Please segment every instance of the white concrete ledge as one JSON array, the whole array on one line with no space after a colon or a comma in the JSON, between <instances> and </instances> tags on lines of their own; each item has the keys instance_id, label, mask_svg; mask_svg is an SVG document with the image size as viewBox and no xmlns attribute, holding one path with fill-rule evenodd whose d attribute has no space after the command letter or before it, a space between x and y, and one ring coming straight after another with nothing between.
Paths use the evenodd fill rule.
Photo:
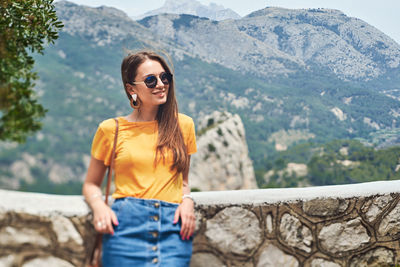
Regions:
<instances>
[{"instance_id":1,"label":"white concrete ledge","mask_svg":"<svg viewBox=\"0 0 400 267\"><path fill-rule=\"evenodd\" d=\"M299 200L309 200L319 198L340 198L363 197L393 193L400 193L400 181L394 180L396 181L380 181L364 183L340 185L297 188L264 189L248 190L216 191L204 192L198 192L192 193L197 204L209 205L222 204L253 204L268 203L270 204L286 202L291 202Z\"/></svg>"},{"instance_id":2,"label":"white concrete ledge","mask_svg":"<svg viewBox=\"0 0 400 267\"><path fill-rule=\"evenodd\" d=\"M59 195L24 192L16 191L0 190L1 201L0 202L0 211L9 211L25 213L35 215L47 216L49 214L61 212L68 216L82 216L87 215L90 211L88 207L84 202L83 196Z\"/></svg>"},{"instance_id":3,"label":"white concrete ledge","mask_svg":"<svg viewBox=\"0 0 400 267\"><path fill-rule=\"evenodd\" d=\"M289 202L301 200L305 201L318 198L338 198L365 197L369 196L400 192L400 181L379 181L367 183L325 186L298 188L265 189L220 191L198 192L192 193L197 204L204 205L226 204L230 205L235 204L259 204L264 203L271 204ZM83 196L78 195L72 196L35 193L3 190L0 190L1 201L0 202L0 211L12 211L45 216L55 212L61 211L68 216L82 216L88 214L89 210L88 206L84 203Z\"/></svg>"}]
</instances>

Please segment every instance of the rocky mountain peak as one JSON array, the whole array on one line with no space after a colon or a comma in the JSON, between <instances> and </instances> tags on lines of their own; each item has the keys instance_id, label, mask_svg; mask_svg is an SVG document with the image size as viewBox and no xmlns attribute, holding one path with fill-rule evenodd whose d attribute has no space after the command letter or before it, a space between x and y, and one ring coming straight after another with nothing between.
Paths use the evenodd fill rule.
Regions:
<instances>
[{"instance_id":1,"label":"rocky mountain peak","mask_svg":"<svg viewBox=\"0 0 400 267\"><path fill-rule=\"evenodd\" d=\"M215 12L226 10L220 6L211 4L207 7L195 0L168 0L162 8L144 14L151 17L138 21L133 21L124 12L108 7L91 8L77 5L64 1L56 3L58 15L65 25L64 31L73 35L77 33L93 39L100 45L109 44L137 34L143 42L164 44L169 41L173 50L177 48L209 62L216 62L234 70L251 72L262 78L267 72L269 77L281 75L289 75L298 71L305 71L311 68L323 69L344 80L369 81L383 76L388 72L396 71L400 65L400 45L374 27L359 19L346 16L342 11L331 9L289 9L274 7L268 7L252 13L241 19L216 22ZM165 12L174 14L154 15ZM184 13L193 15L176 14Z\"/></svg>"},{"instance_id":2,"label":"rocky mountain peak","mask_svg":"<svg viewBox=\"0 0 400 267\"><path fill-rule=\"evenodd\" d=\"M146 17L164 13L181 14L186 14L209 18L209 19L214 20L237 19L241 18L239 14L228 8L224 8L222 5L218 5L214 3L210 3L208 6L202 4L196 0L166 0L163 6L157 9L147 12L140 16L133 18L138 20Z\"/></svg>"},{"instance_id":3,"label":"rocky mountain peak","mask_svg":"<svg viewBox=\"0 0 400 267\"><path fill-rule=\"evenodd\" d=\"M122 11L111 7L103 6L95 8L79 5L66 1L55 2L58 17L64 24L63 32L65 32L73 36L78 35L95 42L97 45L102 46L125 39L127 35L138 34L143 37L143 40L151 40L154 38L141 25L132 19Z\"/></svg>"},{"instance_id":4,"label":"rocky mountain peak","mask_svg":"<svg viewBox=\"0 0 400 267\"><path fill-rule=\"evenodd\" d=\"M343 80L369 81L382 76L400 66L400 46L389 37L374 27L359 19L347 16L339 10L327 9L300 9L267 8L255 12L241 19L233 21L228 20L219 22L190 18L169 18L162 15L149 18L145 26L150 28L166 38L170 38L193 54L211 62L215 62L236 70L251 72L261 77L267 73L271 78L280 75L288 75L299 70L318 69L322 68Z\"/></svg>"},{"instance_id":5,"label":"rocky mountain peak","mask_svg":"<svg viewBox=\"0 0 400 267\"><path fill-rule=\"evenodd\" d=\"M326 15L328 14L338 16L338 15L342 16L346 16L345 15L342 11L334 9L322 8L297 9L291 9L279 7L266 7L266 8L255 11L251 13L244 17L249 17L270 16L278 16L280 17L289 15L295 13L309 13L311 12L317 14Z\"/></svg>"},{"instance_id":6,"label":"rocky mountain peak","mask_svg":"<svg viewBox=\"0 0 400 267\"><path fill-rule=\"evenodd\" d=\"M96 7L96 8L84 6L85 5L78 5L74 3L67 1L63 0L55 3L57 10L73 9L74 10L79 9L83 9L87 11L92 11L96 12L97 10L98 15L109 16L120 17L125 19L130 17L123 11L113 7L105 6Z\"/></svg>"}]
</instances>

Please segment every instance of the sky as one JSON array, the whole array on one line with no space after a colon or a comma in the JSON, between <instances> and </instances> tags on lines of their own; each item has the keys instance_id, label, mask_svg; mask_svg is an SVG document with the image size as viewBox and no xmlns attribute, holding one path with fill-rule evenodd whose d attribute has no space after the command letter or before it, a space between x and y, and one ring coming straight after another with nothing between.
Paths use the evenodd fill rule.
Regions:
<instances>
[{"instance_id":1,"label":"sky","mask_svg":"<svg viewBox=\"0 0 400 267\"><path fill-rule=\"evenodd\" d=\"M245 1L241 0L197 0L200 2L207 5L211 2L230 8L242 16L244 16L254 11L264 8L268 6L290 8L328 8L337 9L352 17L356 17L365 21L383 32L400 44L400 0L382 0L378 1L374 0L287 0L249 0ZM159 8L164 4L165 0L99 0L68 0L78 4L96 7L103 5L107 6L111 6L122 10L130 16L135 17L151 10Z\"/></svg>"}]
</instances>

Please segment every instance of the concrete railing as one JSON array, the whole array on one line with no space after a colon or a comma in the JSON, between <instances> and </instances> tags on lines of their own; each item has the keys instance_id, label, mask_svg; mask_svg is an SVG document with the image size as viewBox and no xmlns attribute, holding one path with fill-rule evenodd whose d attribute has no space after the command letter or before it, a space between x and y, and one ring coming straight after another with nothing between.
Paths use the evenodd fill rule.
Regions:
<instances>
[{"instance_id":1,"label":"concrete railing","mask_svg":"<svg viewBox=\"0 0 400 267\"><path fill-rule=\"evenodd\" d=\"M207 192L193 193L196 203L196 235L194 241L194 250L191 266L333 266L393 266L399 262L400 252L400 181L386 181L360 184L303 188L271 189ZM89 209L81 196L61 196L0 190L0 266L84 266L94 236Z\"/></svg>"}]
</instances>

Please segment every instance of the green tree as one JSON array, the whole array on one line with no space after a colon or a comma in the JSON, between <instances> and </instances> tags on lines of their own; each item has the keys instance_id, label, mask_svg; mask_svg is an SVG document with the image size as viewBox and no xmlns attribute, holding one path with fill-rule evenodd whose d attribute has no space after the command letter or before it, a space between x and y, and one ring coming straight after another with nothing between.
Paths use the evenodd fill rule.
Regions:
<instances>
[{"instance_id":1,"label":"green tree","mask_svg":"<svg viewBox=\"0 0 400 267\"><path fill-rule=\"evenodd\" d=\"M7 140L20 142L24 142L27 136L40 129L41 127L40 119L45 115L46 111L38 101L33 90L35 84L32 82L37 78L37 74L33 70L34 60L31 54L36 53L43 54L44 49L47 44L52 43L58 38L58 31L64 26L57 18L53 0L1 0L0 5L0 120L0 140Z\"/></svg>"}]
</instances>

